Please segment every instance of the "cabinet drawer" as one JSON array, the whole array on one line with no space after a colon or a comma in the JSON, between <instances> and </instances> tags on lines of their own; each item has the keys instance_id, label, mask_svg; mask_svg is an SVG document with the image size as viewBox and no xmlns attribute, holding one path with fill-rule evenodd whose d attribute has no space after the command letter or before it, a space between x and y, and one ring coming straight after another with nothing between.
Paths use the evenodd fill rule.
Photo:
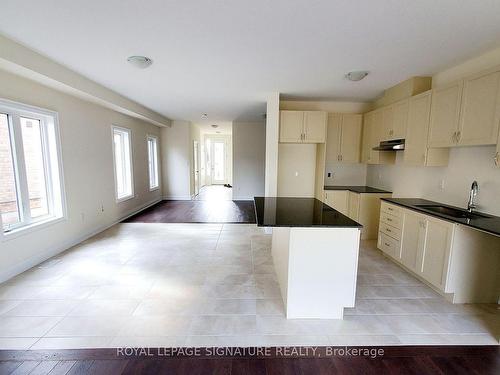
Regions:
<instances>
[{"instance_id":1,"label":"cabinet drawer","mask_svg":"<svg viewBox=\"0 0 500 375\"><path fill-rule=\"evenodd\" d=\"M401 229L394 227L385 223L381 222L380 225L380 232L397 240L400 240L401 238Z\"/></svg>"},{"instance_id":2,"label":"cabinet drawer","mask_svg":"<svg viewBox=\"0 0 500 375\"><path fill-rule=\"evenodd\" d=\"M390 204L385 202L382 202L381 205L381 211L384 212L388 213L397 217L402 218L403 216L403 209L395 205Z\"/></svg>"},{"instance_id":3,"label":"cabinet drawer","mask_svg":"<svg viewBox=\"0 0 500 375\"><path fill-rule=\"evenodd\" d=\"M385 253L389 255L394 258L399 259L400 257L400 241L397 240L388 236L381 232L379 232L378 244L378 248Z\"/></svg>"},{"instance_id":4,"label":"cabinet drawer","mask_svg":"<svg viewBox=\"0 0 500 375\"><path fill-rule=\"evenodd\" d=\"M397 228L402 229L403 218L384 212L381 212L380 216L380 220L381 222Z\"/></svg>"}]
</instances>

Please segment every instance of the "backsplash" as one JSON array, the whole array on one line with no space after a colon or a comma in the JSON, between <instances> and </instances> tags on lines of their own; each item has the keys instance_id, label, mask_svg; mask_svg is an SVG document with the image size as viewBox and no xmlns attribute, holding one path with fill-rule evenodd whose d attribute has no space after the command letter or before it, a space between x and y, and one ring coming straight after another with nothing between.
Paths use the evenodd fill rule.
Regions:
<instances>
[{"instance_id":1,"label":"backsplash","mask_svg":"<svg viewBox=\"0 0 500 375\"><path fill-rule=\"evenodd\" d=\"M328 163L330 164L326 164L325 175L325 185L358 185L362 186L366 185L367 167L365 164L332 163ZM332 173L332 177L328 177L329 172Z\"/></svg>"},{"instance_id":2,"label":"backsplash","mask_svg":"<svg viewBox=\"0 0 500 375\"><path fill-rule=\"evenodd\" d=\"M477 198L478 210L495 215L500 216L500 169L494 167L493 158L495 151L495 146L452 148L448 167L411 167L402 165L403 153L398 153L395 165L389 166L368 165L366 179L367 185L374 187L393 191L394 197L410 197L423 198L461 207L466 207L471 184L476 179L479 185L479 192ZM441 185L444 180L444 186Z\"/></svg>"}]
</instances>

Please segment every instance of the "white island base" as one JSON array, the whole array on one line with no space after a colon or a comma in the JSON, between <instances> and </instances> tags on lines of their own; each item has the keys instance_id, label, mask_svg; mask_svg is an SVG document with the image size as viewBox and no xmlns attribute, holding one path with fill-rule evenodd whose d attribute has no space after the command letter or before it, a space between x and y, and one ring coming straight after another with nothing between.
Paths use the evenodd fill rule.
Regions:
<instances>
[{"instance_id":1,"label":"white island base","mask_svg":"<svg viewBox=\"0 0 500 375\"><path fill-rule=\"evenodd\" d=\"M360 228L310 227L273 227L272 244L272 256L285 307L287 319L309 318L330 319L343 319L344 307L354 307L356 287L360 232Z\"/></svg>"}]
</instances>

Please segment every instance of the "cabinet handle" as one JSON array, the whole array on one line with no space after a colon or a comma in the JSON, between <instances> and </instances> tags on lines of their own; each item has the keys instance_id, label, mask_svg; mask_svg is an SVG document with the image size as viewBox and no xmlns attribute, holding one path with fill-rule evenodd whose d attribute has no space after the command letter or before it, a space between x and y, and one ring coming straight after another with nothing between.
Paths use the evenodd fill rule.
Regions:
<instances>
[{"instance_id":1,"label":"cabinet handle","mask_svg":"<svg viewBox=\"0 0 500 375\"><path fill-rule=\"evenodd\" d=\"M392 231L388 228L386 228L386 230L387 232L392 233Z\"/></svg>"},{"instance_id":2,"label":"cabinet handle","mask_svg":"<svg viewBox=\"0 0 500 375\"><path fill-rule=\"evenodd\" d=\"M343 156L341 154L340 156L340 161L344 160L343 159Z\"/></svg>"},{"instance_id":3,"label":"cabinet handle","mask_svg":"<svg viewBox=\"0 0 500 375\"><path fill-rule=\"evenodd\" d=\"M455 143L456 141L456 136L457 132L455 131L452 136L451 139L452 137L452 143Z\"/></svg>"},{"instance_id":4,"label":"cabinet handle","mask_svg":"<svg viewBox=\"0 0 500 375\"><path fill-rule=\"evenodd\" d=\"M386 217L387 221L391 222L394 221L390 218L387 218Z\"/></svg>"},{"instance_id":5,"label":"cabinet handle","mask_svg":"<svg viewBox=\"0 0 500 375\"><path fill-rule=\"evenodd\" d=\"M499 166L500 156L499 152L496 152L494 159L495 165L498 166Z\"/></svg>"},{"instance_id":6,"label":"cabinet handle","mask_svg":"<svg viewBox=\"0 0 500 375\"><path fill-rule=\"evenodd\" d=\"M458 131L457 134L457 143L460 142L461 136L461 131Z\"/></svg>"},{"instance_id":7,"label":"cabinet handle","mask_svg":"<svg viewBox=\"0 0 500 375\"><path fill-rule=\"evenodd\" d=\"M384 244L388 247L390 247L390 243L389 245L386 241Z\"/></svg>"},{"instance_id":8,"label":"cabinet handle","mask_svg":"<svg viewBox=\"0 0 500 375\"><path fill-rule=\"evenodd\" d=\"M389 207L386 208L390 211L393 211L393 208Z\"/></svg>"}]
</instances>

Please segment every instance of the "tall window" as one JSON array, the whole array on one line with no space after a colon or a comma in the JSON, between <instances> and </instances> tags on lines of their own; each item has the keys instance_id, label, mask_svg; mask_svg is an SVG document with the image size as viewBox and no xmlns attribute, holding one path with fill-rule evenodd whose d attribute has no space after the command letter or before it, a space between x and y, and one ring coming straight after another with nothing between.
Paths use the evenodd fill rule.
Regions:
<instances>
[{"instance_id":1,"label":"tall window","mask_svg":"<svg viewBox=\"0 0 500 375\"><path fill-rule=\"evenodd\" d=\"M159 185L158 160L158 138L154 136L147 136L148 154L148 160L149 180L149 184L150 190L158 189Z\"/></svg>"},{"instance_id":2,"label":"tall window","mask_svg":"<svg viewBox=\"0 0 500 375\"><path fill-rule=\"evenodd\" d=\"M0 213L2 230L6 234L63 217L63 206L57 123L57 115L52 112L8 101L0 100Z\"/></svg>"},{"instance_id":3,"label":"tall window","mask_svg":"<svg viewBox=\"0 0 500 375\"><path fill-rule=\"evenodd\" d=\"M133 176L131 156L131 133L130 129L113 126L112 128L113 140L114 163L115 175L115 181L116 199L120 201L128 199L133 196Z\"/></svg>"}]
</instances>

